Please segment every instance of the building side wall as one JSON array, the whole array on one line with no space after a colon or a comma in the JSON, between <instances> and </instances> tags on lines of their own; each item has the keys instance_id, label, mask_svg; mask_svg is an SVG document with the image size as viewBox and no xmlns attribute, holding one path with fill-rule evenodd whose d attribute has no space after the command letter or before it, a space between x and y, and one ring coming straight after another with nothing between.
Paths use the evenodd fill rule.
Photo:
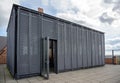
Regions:
<instances>
[{"instance_id":1,"label":"building side wall","mask_svg":"<svg viewBox=\"0 0 120 83\"><path fill-rule=\"evenodd\" d=\"M99 66L104 65L104 38L103 38L104 36L105 35L98 32L87 29L83 27L78 26L67 23L61 22L59 22L58 25L58 67L59 71L64 71L77 69L84 68Z\"/></svg>"},{"instance_id":2,"label":"building side wall","mask_svg":"<svg viewBox=\"0 0 120 83\"><path fill-rule=\"evenodd\" d=\"M12 11L11 14L12 12L11 16L8 27L7 34L7 66L9 69L12 75L14 76L14 66L15 62L14 64L15 59L15 55L16 57L15 52L15 34L16 36L15 31L15 11L14 7Z\"/></svg>"}]
</instances>

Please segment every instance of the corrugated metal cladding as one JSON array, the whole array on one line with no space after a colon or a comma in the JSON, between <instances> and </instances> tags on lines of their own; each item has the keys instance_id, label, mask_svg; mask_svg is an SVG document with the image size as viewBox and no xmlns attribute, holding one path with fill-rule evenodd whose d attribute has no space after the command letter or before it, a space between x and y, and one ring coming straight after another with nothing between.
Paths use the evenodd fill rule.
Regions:
<instances>
[{"instance_id":1,"label":"corrugated metal cladding","mask_svg":"<svg viewBox=\"0 0 120 83\"><path fill-rule=\"evenodd\" d=\"M11 15L8 27L9 27L7 31L7 49L8 47L7 52L7 65L12 75L14 75L14 70L15 72L14 67L15 63L14 65L15 58L14 55L15 57L15 9L13 9L11 13Z\"/></svg>"},{"instance_id":2,"label":"corrugated metal cladding","mask_svg":"<svg viewBox=\"0 0 120 83\"><path fill-rule=\"evenodd\" d=\"M8 51L7 64L10 71L15 78L19 78L23 76L32 75L40 75L41 73L41 65L42 61L41 59L43 52L43 48L42 38L47 37L51 39L57 40L57 69L58 73L64 71L73 70L77 69L93 67L97 66L101 66L105 64L104 61L105 50L104 45L104 33L90 29L80 25L67 21L58 18L45 14L41 14L36 11L19 6L15 5L14 4L12 11L7 32L8 36Z\"/></svg>"}]
</instances>

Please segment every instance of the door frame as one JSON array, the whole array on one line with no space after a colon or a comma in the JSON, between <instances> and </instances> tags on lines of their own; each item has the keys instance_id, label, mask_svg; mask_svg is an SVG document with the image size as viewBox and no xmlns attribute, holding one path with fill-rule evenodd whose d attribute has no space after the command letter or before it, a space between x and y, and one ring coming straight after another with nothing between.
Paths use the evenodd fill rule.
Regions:
<instances>
[{"instance_id":1,"label":"door frame","mask_svg":"<svg viewBox=\"0 0 120 83\"><path fill-rule=\"evenodd\" d=\"M54 57L54 71L57 75L58 73L58 43L56 39L49 39L49 37L46 37L42 38L42 47L41 51L42 49L41 60L41 76L45 78L45 79L49 79L49 72L50 74L49 70L50 66L49 68L49 46L50 48L49 44L50 40L52 40L56 42L56 54L55 52L56 55ZM47 56L47 62L45 59L45 43L47 44L46 46L47 50L46 48ZM46 70L45 67L44 66L45 66L46 64ZM43 63L44 65L43 67ZM45 42L45 41L46 41L47 42ZM45 76L45 74L46 74L46 75Z\"/></svg>"},{"instance_id":2,"label":"door frame","mask_svg":"<svg viewBox=\"0 0 120 83\"><path fill-rule=\"evenodd\" d=\"M45 78L45 79L49 79L49 37L45 37L43 38L42 39L42 46L43 44L42 49L41 62L41 76Z\"/></svg>"}]
</instances>

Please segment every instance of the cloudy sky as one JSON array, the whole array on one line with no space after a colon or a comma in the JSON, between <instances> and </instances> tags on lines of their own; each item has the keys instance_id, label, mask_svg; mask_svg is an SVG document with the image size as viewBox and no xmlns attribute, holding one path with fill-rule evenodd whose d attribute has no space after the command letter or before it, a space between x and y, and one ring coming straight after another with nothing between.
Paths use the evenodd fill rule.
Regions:
<instances>
[{"instance_id":1,"label":"cloudy sky","mask_svg":"<svg viewBox=\"0 0 120 83\"><path fill-rule=\"evenodd\" d=\"M10 13L12 6L13 3L21 5L32 9L37 10L38 7L42 7L43 8L45 13L62 18L69 20L73 22L87 26L88 26L97 30L99 30L103 32L105 32L105 36L106 50L119 49L120 49L120 0L1 0L0 5L0 36L6 36L6 29L8 24L8 20L10 15ZM106 55L107 54L110 52L106 51Z\"/></svg>"}]
</instances>

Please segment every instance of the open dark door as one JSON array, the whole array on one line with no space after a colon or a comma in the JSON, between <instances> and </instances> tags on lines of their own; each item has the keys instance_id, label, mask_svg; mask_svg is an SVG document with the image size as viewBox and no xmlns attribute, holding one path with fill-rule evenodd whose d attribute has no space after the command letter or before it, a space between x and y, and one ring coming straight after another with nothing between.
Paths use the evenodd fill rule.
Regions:
<instances>
[{"instance_id":1,"label":"open dark door","mask_svg":"<svg viewBox=\"0 0 120 83\"><path fill-rule=\"evenodd\" d=\"M49 67L50 73L57 73L57 40L51 39L49 39Z\"/></svg>"},{"instance_id":2,"label":"open dark door","mask_svg":"<svg viewBox=\"0 0 120 83\"><path fill-rule=\"evenodd\" d=\"M47 37L45 38L43 38L43 50L42 63L42 69L41 74L45 79L49 79L49 38Z\"/></svg>"}]
</instances>

